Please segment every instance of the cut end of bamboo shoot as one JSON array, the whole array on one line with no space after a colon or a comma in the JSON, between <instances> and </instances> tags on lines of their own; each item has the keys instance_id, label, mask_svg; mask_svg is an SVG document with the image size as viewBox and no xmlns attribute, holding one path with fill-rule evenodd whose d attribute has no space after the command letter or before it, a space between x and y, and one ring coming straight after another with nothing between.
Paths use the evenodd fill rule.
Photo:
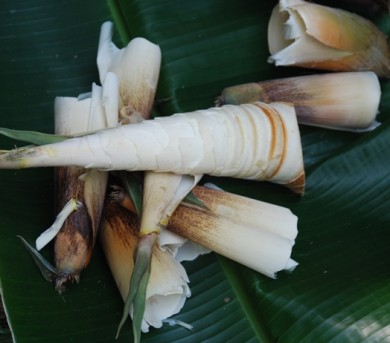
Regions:
<instances>
[{"instance_id":1,"label":"cut end of bamboo shoot","mask_svg":"<svg viewBox=\"0 0 390 343\"><path fill-rule=\"evenodd\" d=\"M382 32L370 21L355 14L339 9L324 6L300 0L281 0L272 12L268 27L268 42L271 55L268 61L280 66L297 66L335 71L373 71L380 77L390 77L390 48L388 44L386 35Z\"/></svg>"},{"instance_id":2,"label":"cut end of bamboo shoot","mask_svg":"<svg viewBox=\"0 0 390 343\"><path fill-rule=\"evenodd\" d=\"M100 78L103 82L109 72L113 73L119 78L120 100L120 123L125 124L130 123L133 116L138 114L145 119L149 119L159 78L161 59L161 50L159 46L141 37L137 37L131 40L125 48L118 49L112 41L113 29L112 23L107 22L102 25L99 44L97 60Z\"/></svg>"},{"instance_id":3,"label":"cut end of bamboo shoot","mask_svg":"<svg viewBox=\"0 0 390 343\"><path fill-rule=\"evenodd\" d=\"M171 219L168 229L184 237L254 270L273 278L282 270L291 270L294 264L291 255L297 233L297 223L298 219L289 209L221 191L211 190L200 187L193 190L207 207L206 209L185 204L178 207Z\"/></svg>"}]
</instances>

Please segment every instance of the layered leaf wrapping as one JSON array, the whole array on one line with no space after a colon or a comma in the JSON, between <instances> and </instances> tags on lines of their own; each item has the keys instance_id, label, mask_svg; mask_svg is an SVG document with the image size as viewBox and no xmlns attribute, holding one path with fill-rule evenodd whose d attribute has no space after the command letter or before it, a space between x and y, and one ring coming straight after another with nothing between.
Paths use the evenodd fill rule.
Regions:
<instances>
[{"instance_id":1,"label":"layered leaf wrapping","mask_svg":"<svg viewBox=\"0 0 390 343\"><path fill-rule=\"evenodd\" d=\"M383 77L390 77L390 48L385 34L381 31L370 21L353 13L300 0L281 0L272 13L268 28L268 36L269 50L271 54L269 61L281 66L297 66L337 71L371 70Z\"/></svg>"}]
</instances>

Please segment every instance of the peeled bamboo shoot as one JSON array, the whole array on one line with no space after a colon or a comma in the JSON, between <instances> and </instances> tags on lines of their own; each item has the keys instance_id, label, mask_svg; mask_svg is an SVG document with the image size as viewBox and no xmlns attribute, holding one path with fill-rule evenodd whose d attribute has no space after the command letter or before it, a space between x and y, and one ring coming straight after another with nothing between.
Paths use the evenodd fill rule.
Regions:
<instances>
[{"instance_id":1,"label":"peeled bamboo shoot","mask_svg":"<svg viewBox=\"0 0 390 343\"><path fill-rule=\"evenodd\" d=\"M52 166L78 166L106 170L150 170L158 172L168 172L193 175L206 174L255 180L269 181L285 185L302 195L304 187L304 174L302 150L298 126L294 109L292 105L281 103L266 104L259 102L237 106L230 105L169 116L104 130L86 136L69 139L63 142L35 147L26 147L0 153L0 168L6 169Z\"/></svg>"}]
</instances>

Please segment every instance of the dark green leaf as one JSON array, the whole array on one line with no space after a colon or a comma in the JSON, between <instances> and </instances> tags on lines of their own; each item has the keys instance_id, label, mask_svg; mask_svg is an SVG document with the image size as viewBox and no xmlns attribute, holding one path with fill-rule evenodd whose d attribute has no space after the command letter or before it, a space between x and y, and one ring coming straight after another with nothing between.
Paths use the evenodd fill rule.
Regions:
<instances>
[{"instance_id":1,"label":"dark green leaf","mask_svg":"<svg viewBox=\"0 0 390 343\"><path fill-rule=\"evenodd\" d=\"M13 341L11 333L9 329L6 329L0 328L0 341L3 343L12 343Z\"/></svg>"},{"instance_id":2,"label":"dark green leaf","mask_svg":"<svg viewBox=\"0 0 390 343\"><path fill-rule=\"evenodd\" d=\"M142 336L144 342L348 342L385 342L389 340L390 317L389 268L390 148L388 142L390 131L390 84L382 79L382 100L378 119L384 124L378 129L365 135L302 127L301 132L307 176L307 192L301 199L279 186L240 180L208 178L223 189L289 207L299 218L299 234L292 255L300 264L292 274L280 273L278 280L272 280L228 260L211 255L184 264L190 276L192 296L176 318L195 327L192 332L177 326L165 326ZM266 40L267 19L276 1L223 1L219 0L197 1L110 1L108 6L103 2L71 0L65 3L21 0L17 2L6 0L0 9L1 29L0 75L1 79L0 127L53 133L53 102L55 96L73 96L90 91L92 82L99 81L95 61L100 25L106 19L115 17L117 30L124 41L136 36L143 36L162 46L163 58L156 113L162 115L209 107L223 88L236 84L316 72L291 68L278 68L265 62L268 56ZM1 290L17 342L131 342L133 336L130 323L125 324L117 341L114 337L122 312L123 305L98 244L90 266L82 274L80 282L59 297L51 285L43 280L17 236L21 235L31 242L54 219L52 169L0 171L0 272ZM390 16L384 16L380 23L386 34L390 33ZM1 137L0 148L9 149L14 143ZM48 251L45 256L49 261L52 257Z\"/></svg>"}]
</instances>

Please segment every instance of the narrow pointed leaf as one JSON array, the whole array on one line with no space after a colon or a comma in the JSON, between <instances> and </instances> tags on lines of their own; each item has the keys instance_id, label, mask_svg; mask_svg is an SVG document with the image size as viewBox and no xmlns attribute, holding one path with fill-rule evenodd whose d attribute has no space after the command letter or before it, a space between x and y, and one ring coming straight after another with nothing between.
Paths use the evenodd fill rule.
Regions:
<instances>
[{"instance_id":1,"label":"narrow pointed leaf","mask_svg":"<svg viewBox=\"0 0 390 343\"><path fill-rule=\"evenodd\" d=\"M133 306L134 316L135 319L133 325L134 337L140 337L141 326L146 300L146 288L150 273L150 267L153 247L158 236L155 233L148 235L141 236L138 244L134 267L130 280L129 293L125 301L122 318L117 331L117 338L119 335L120 331L129 315L130 310ZM134 305L137 304L137 307Z\"/></svg>"},{"instance_id":2,"label":"narrow pointed leaf","mask_svg":"<svg viewBox=\"0 0 390 343\"><path fill-rule=\"evenodd\" d=\"M59 274L53 265L48 262L41 254L26 241L23 237L19 236L19 237L26 248L31 255L36 265L39 269L42 275L46 281L53 282L59 275Z\"/></svg>"},{"instance_id":3,"label":"narrow pointed leaf","mask_svg":"<svg viewBox=\"0 0 390 343\"><path fill-rule=\"evenodd\" d=\"M145 310L146 304L146 294L150 273L151 269L150 265L149 265L142 277L133 303L134 305L134 315L132 325L133 328L134 342L141 342L141 328Z\"/></svg>"},{"instance_id":4,"label":"narrow pointed leaf","mask_svg":"<svg viewBox=\"0 0 390 343\"><path fill-rule=\"evenodd\" d=\"M0 134L13 139L26 142L37 145L40 145L53 143L60 142L69 138L69 137L59 135L51 134L47 134L39 132L32 131L14 130L6 128L0 128Z\"/></svg>"}]
</instances>

